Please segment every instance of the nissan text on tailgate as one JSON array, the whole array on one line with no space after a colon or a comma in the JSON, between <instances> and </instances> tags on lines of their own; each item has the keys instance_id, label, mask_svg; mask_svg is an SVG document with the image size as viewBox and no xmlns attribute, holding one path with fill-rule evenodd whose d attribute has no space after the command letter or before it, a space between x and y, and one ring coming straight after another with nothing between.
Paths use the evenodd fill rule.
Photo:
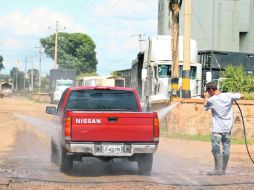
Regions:
<instances>
[{"instance_id":1,"label":"nissan text on tailgate","mask_svg":"<svg viewBox=\"0 0 254 190\"><path fill-rule=\"evenodd\" d=\"M152 169L153 161L153 154L157 149L159 141L159 120L156 112L143 113L136 91L131 88L107 87L83 87L67 88L62 96L57 108L50 106L46 107L47 113L56 115L55 121L56 127L55 133L51 139L51 161L60 165L60 170L64 172L70 171L73 167L73 161L82 161L83 157L95 157L105 161L109 161L115 158L125 158L131 161L136 161L138 164L138 170L141 175L149 175Z\"/></svg>"}]
</instances>

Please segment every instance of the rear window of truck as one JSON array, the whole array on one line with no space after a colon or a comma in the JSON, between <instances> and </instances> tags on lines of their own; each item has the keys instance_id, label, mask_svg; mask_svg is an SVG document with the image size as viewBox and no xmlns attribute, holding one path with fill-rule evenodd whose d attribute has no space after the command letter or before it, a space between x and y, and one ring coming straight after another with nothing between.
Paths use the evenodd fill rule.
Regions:
<instances>
[{"instance_id":1,"label":"rear window of truck","mask_svg":"<svg viewBox=\"0 0 254 190\"><path fill-rule=\"evenodd\" d=\"M66 107L66 109L75 110L89 110L96 111L100 110L103 111L128 111L137 112L139 111L136 99L134 94L132 91L114 90L96 90L90 89L92 90L76 90L71 92L68 99Z\"/></svg>"}]
</instances>

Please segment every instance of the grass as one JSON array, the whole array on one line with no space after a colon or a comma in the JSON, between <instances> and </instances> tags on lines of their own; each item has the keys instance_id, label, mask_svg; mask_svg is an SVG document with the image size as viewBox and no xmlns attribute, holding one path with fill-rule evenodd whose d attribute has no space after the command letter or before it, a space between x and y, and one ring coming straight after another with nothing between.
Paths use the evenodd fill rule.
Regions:
<instances>
[{"instance_id":1,"label":"grass","mask_svg":"<svg viewBox=\"0 0 254 190\"><path fill-rule=\"evenodd\" d=\"M175 139L182 139L186 140L199 141L210 142L211 140L211 135L197 135L181 134L169 134L165 128L161 128L160 133L161 136L163 137ZM232 139L231 143L234 144L238 144L242 145L246 143L245 142L244 138L231 137L233 138ZM247 143L252 145L253 143L254 145L254 140L247 139Z\"/></svg>"},{"instance_id":2,"label":"grass","mask_svg":"<svg viewBox=\"0 0 254 190\"><path fill-rule=\"evenodd\" d=\"M254 92L249 92L251 93L244 93L244 99L247 100L254 100Z\"/></svg>"},{"instance_id":3,"label":"grass","mask_svg":"<svg viewBox=\"0 0 254 190\"><path fill-rule=\"evenodd\" d=\"M232 137L232 144L245 144L245 142L244 138L240 138ZM254 140L247 139L247 143L251 145L253 145L254 144Z\"/></svg>"},{"instance_id":4,"label":"grass","mask_svg":"<svg viewBox=\"0 0 254 190\"><path fill-rule=\"evenodd\" d=\"M210 141L210 137L209 135L205 136L207 135L196 135L180 134L162 134L160 135L167 138L178 139L190 140L197 141L204 141L208 142Z\"/></svg>"}]
</instances>

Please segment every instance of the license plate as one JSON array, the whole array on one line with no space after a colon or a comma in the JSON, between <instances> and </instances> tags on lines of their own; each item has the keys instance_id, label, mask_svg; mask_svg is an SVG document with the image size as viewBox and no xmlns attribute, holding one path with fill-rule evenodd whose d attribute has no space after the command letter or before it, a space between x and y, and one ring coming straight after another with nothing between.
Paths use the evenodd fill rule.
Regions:
<instances>
[{"instance_id":1,"label":"license plate","mask_svg":"<svg viewBox=\"0 0 254 190\"><path fill-rule=\"evenodd\" d=\"M125 145L102 145L102 153L112 155L116 155L123 154L123 146Z\"/></svg>"}]
</instances>

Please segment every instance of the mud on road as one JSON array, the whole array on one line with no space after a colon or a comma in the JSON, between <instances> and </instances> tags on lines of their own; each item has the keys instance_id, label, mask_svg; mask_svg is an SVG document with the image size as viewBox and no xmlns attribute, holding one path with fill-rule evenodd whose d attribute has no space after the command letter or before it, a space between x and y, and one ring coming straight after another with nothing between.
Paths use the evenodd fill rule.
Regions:
<instances>
[{"instance_id":1,"label":"mud on road","mask_svg":"<svg viewBox=\"0 0 254 190\"><path fill-rule=\"evenodd\" d=\"M137 163L118 159L105 163L97 159L91 158L85 158L83 162L78 162L74 164L73 172L66 174L61 173L55 164L50 163L50 137L53 117L45 113L46 104L36 103L21 97L13 97L0 99L0 189L74 189L169 189L254 189L254 168L247 156L244 145L233 145L228 170L226 176L207 176L206 172L213 169L211 153L210 152L211 147L209 142L203 142L161 138L158 152L154 155L154 161L153 170L150 176L140 176L137 172ZM254 157L254 148L252 145L249 149Z\"/></svg>"}]
</instances>

